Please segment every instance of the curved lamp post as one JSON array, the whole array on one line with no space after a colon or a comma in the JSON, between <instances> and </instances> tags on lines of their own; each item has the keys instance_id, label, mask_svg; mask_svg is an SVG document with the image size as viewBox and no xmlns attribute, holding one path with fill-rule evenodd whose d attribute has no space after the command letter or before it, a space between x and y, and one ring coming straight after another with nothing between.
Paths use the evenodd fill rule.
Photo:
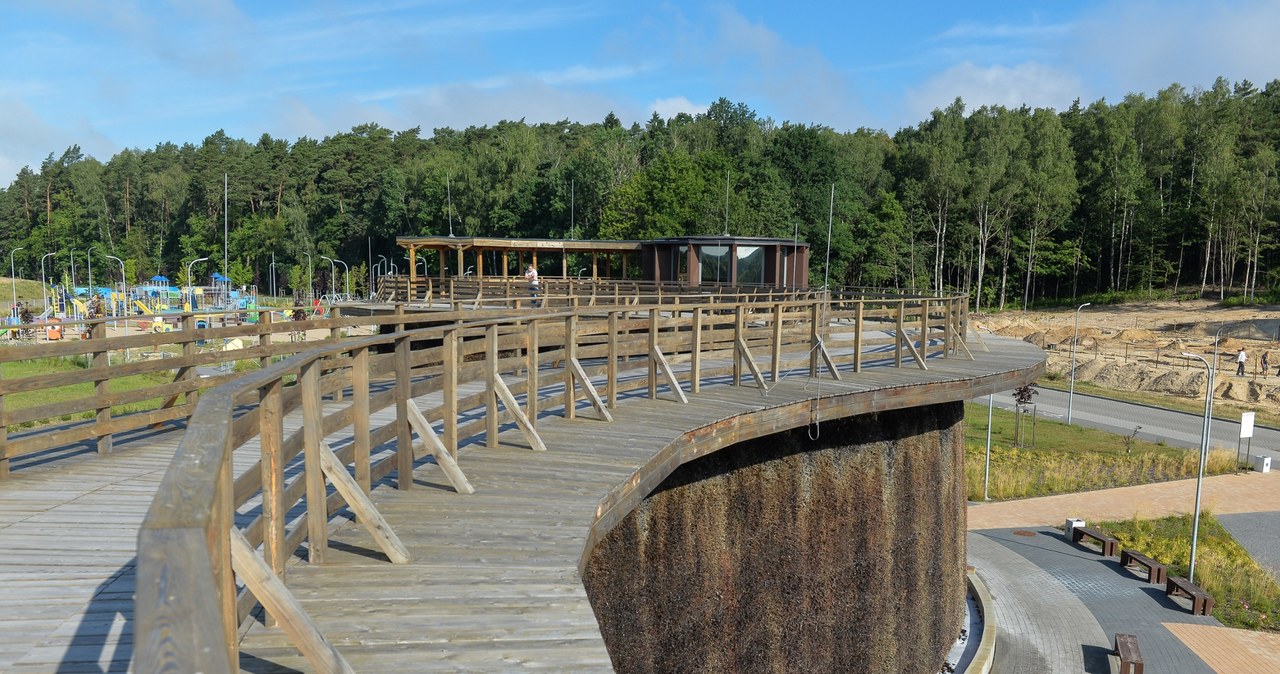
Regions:
<instances>
[{"instance_id":1,"label":"curved lamp post","mask_svg":"<svg viewBox=\"0 0 1280 674\"><path fill-rule=\"evenodd\" d=\"M321 255L322 260L326 260L330 263L331 269L330 285L331 293L332 295L336 289L335 285L336 281L336 266L333 259L327 256Z\"/></svg>"},{"instance_id":2,"label":"curved lamp post","mask_svg":"<svg viewBox=\"0 0 1280 674\"><path fill-rule=\"evenodd\" d=\"M12 299L11 312L15 306L16 307L17 302L16 297L16 275L14 259L14 254L19 251L25 249L25 247L17 247L19 248L12 249L9 256L11 265L11 283L13 296Z\"/></svg>"},{"instance_id":3,"label":"curved lamp post","mask_svg":"<svg viewBox=\"0 0 1280 674\"><path fill-rule=\"evenodd\" d=\"M200 262L209 260L209 257L203 257L196 259L187 264L187 274L189 297L190 304L194 307L194 295L195 297L194 289L195 289L192 269L194 265Z\"/></svg>"},{"instance_id":4,"label":"curved lamp post","mask_svg":"<svg viewBox=\"0 0 1280 674\"><path fill-rule=\"evenodd\" d=\"M52 256L56 256L58 252L47 253L43 256L40 261L42 293L42 309L47 311L48 307L47 282L44 263L45 259Z\"/></svg>"},{"instance_id":5,"label":"curved lamp post","mask_svg":"<svg viewBox=\"0 0 1280 674\"><path fill-rule=\"evenodd\" d=\"M308 261L308 283L306 299L309 305L314 291L313 280L313 271L312 256L307 252L302 252L302 254L306 256Z\"/></svg>"},{"instance_id":6,"label":"curved lamp post","mask_svg":"<svg viewBox=\"0 0 1280 674\"><path fill-rule=\"evenodd\" d=\"M127 313L128 302L127 289L127 281L124 261L118 257L104 254L106 258L113 260L119 263L121 270L121 286L122 304L125 308L124 313Z\"/></svg>"},{"instance_id":7,"label":"curved lamp post","mask_svg":"<svg viewBox=\"0 0 1280 674\"><path fill-rule=\"evenodd\" d=\"M1091 305L1091 303L1083 303L1076 308L1075 315L1072 345L1070 376L1068 403L1067 423L1069 426L1072 422L1073 401L1075 377L1076 355L1078 336L1078 324L1080 311L1084 308Z\"/></svg>"},{"instance_id":8,"label":"curved lamp post","mask_svg":"<svg viewBox=\"0 0 1280 674\"><path fill-rule=\"evenodd\" d=\"M1212 403L1212 395L1214 387L1214 372L1209 362L1201 356L1183 351L1182 356L1188 358L1193 358L1205 365L1208 380L1206 392L1205 410L1202 428L1201 449L1195 496L1192 537L1188 577L1189 582L1194 584L1198 537L1198 531L1201 509L1202 485L1207 457L1209 438Z\"/></svg>"},{"instance_id":9,"label":"curved lamp post","mask_svg":"<svg viewBox=\"0 0 1280 674\"><path fill-rule=\"evenodd\" d=\"M346 300L350 301L349 272L349 266L343 261L339 259L331 260L344 266L344 296Z\"/></svg>"}]
</instances>

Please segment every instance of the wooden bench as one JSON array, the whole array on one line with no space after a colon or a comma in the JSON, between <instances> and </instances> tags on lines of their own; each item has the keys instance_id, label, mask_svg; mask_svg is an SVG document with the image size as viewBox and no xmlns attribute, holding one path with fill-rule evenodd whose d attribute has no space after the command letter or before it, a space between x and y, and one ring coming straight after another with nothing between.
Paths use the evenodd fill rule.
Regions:
<instances>
[{"instance_id":1,"label":"wooden bench","mask_svg":"<svg viewBox=\"0 0 1280 674\"><path fill-rule=\"evenodd\" d=\"M1120 565L1127 568L1136 564L1145 567L1147 571L1147 582L1155 584L1166 584L1167 567L1164 563L1132 550L1125 549L1120 552Z\"/></svg>"},{"instance_id":2,"label":"wooden bench","mask_svg":"<svg viewBox=\"0 0 1280 674\"><path fill-rule=\"evenodd\" d=\"M1130 634L1124 634L1116 633L1115 638L1115 647L1112 654L1117 655L1120 663L1119 674L1142 674L1144 667L1143 660L1138 645L1137 636Z\"/></svg>"},{"instance_id":3,"label":"wooden bench","mask_svg":"<svg viewBox=\"0 0 1280 674\"><path fill-rule=\"evenodd\" d=\"M1168 576L1166 583L1166 596L1172 596L1178 593L1192 598L1192 607L1191 611L1193 615L1211 615L1214 604L1214 600L1212 596L1196 585L1190 582L1187 578L1175 576Z\"/></svg>"},{"instance_id":4,"label":"wooden bench","mask_svg":"<svg viewBox=\"0 0 1280 674\"><path fill-rule=\"evenodd\" d=\"M1072 541L1078 543L1086 536L1096 540L1101 544L1101 554L1108 557L1115 556L1118 546L1118 540L1106 534L1099 529L1088 527L1075 527L1073 530Z\"/></svg>"}]
</instances>

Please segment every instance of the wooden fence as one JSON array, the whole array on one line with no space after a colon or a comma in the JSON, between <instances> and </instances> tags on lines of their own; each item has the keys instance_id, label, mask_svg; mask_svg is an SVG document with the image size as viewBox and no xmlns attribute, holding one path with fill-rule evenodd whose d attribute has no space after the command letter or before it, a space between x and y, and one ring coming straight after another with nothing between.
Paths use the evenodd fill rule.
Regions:
<instances>
[{"instance_id":1,"label":"wooden fence","mask_svg":"<svg viewBox=\"0 0 1280 674\"><path fill-rule=\"evenodd\" d=\"M328 519L339 509L349 508L393 564L408 561L410 555L369 498L370 489L382 480L410 489L415 459L430 454L458 493L471 492L457 448L471 440L496 446L500 420L515 424L533 451L545 449L537 429L539 413L558 412L568 418L582 411L611 421L620 394L633 390L685 400L712 380L767 387L790 368L840 378L839 368L858 370L875 358L887 365L927 368L929 358L965 356L966 309L964 297L913 298L843 294L835 298L767 299L760 295L723 302L687 297L674 302L502 312L454 312L431 314L432 326L408 330L414 316L395 316L395 333L328 341L204 391L139 534L135 623L136 671L235 671L239 627L258 603L320 672L351 671L340 654L323 636L285 587L286 560L305 543L309 564L326 561ZM235 451L255 452L255 467L235 475L232 458ZM352 440L336 451L325 440L336 433ZM298 431L286 434L284 420L301 416ZM537 393L555 385L558 401Z\"/></svg>"}]
</instances>

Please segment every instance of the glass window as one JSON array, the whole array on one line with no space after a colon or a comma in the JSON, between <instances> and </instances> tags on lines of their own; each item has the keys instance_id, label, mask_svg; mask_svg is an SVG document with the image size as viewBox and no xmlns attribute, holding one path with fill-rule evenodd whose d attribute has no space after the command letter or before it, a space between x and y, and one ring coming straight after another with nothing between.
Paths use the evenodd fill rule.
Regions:
<instances>
[{"instance_id":1,"label":"glass window","mask_svg":"<svg viewBox=\"0 0 1280 674\"><path fill-rule=\"evenodd\" d=\"M737 266L737 276L736 281L741 284L762 284L764 280L764 249L758 246L740 246L736 248Z\"/></svg>"},{"instance_id":2,"label":"glass window","mask_svg":"<svg viewBox=\"0 0 1280 674\"><path fill-rule=\"evenodd\" d=\"M714 245L710 246L699 246L698 251L698 256L701 272L700 277L702 282L713 283L726 283L730 281L730 261L729 254L730 250L728 246Z\"/></svg>"},{"instance_id":3,"label":"glass window","mask_svg":"<svg viewBox=\"0 0 1280 674\"><path fill-rule=\"evenodd\" d=\"M685 245L676 247L671 250L672 256L671 263L669 269L674 270L674 276L673 280L680 282L685 282L688 278L688 246Z\"/></svg>"}]
</instances>

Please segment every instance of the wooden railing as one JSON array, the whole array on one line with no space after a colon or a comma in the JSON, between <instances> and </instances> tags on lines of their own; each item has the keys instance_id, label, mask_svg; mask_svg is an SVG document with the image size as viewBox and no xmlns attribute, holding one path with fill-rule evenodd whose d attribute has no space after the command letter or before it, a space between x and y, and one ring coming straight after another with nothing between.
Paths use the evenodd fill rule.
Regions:
<instances>
[{"instance_id":1,"label":"wooden railing","mask_svg":"<svg viewBox=\"0 0 1280 674\"><path fill-rule=\"evenodd\" d=\"M367 496L375 483L393 480L399 489L411 489L415 459L430 453L458 493L473 491L458 457L458 447L474 440L496 447L500 418L510 418L533 451L546 449L537 431L539 415L554 412L573 418L583 400L600 419L612 420L621 393L634 389L687 401L714 377L765 388L791 368L831 376L872 363L926 367L930 357L965 356L965 299L841 296L831 299L740 299L730 302L678 302L513 312L458 312L431 314L435 326L313 344L290 358L240 376L203 393L139 534L135 620L136 671L235 671L238 628L259 602L319 671L351 671L284 586L287 559L305 543L309 564L326 561L328 519L340 508L349 508L393 564L409 561L409 554ZM557 401L539 395L540 389L560 384ZM297 431L286 434L284 419L301 420ZM349 438L340 448L327 443L334 437Z\"/></svg>"}]
</instances>

